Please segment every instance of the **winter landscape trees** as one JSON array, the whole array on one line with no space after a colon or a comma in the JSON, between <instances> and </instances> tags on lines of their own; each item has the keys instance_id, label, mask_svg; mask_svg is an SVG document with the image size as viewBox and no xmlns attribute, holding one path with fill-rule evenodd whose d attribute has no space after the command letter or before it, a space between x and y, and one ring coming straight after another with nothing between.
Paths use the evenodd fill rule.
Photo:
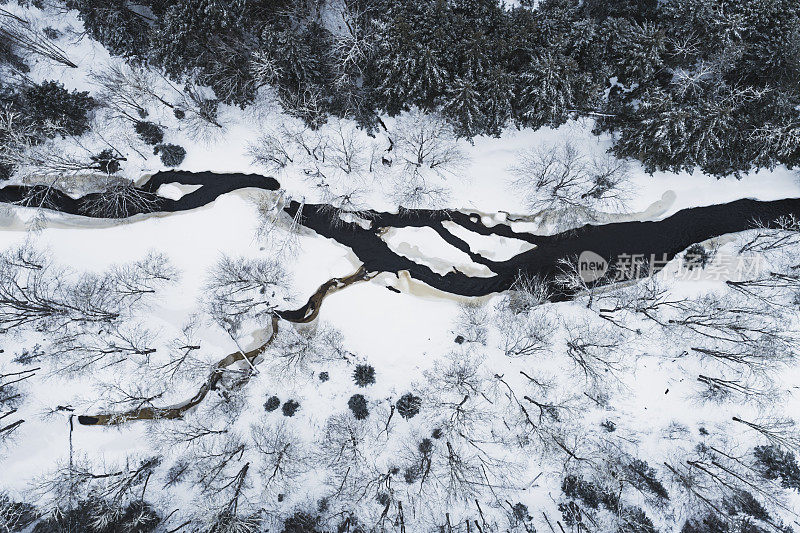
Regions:
<instances>
[{"instance_id":1,"label":"winter landscape trees","mask_svg":"<svg viewBox=\"0 0 800 533\"><path fill-rule=\"evenodd\" d=\"M750 230L687 245L658 271L643 258L623 280L612 270L588 280L577 256L561 254L583 224L660 219L685 208L750 197L772 200L796 193L790 181L800 153L800 4L795 0L521 0L263 0L0 0L0 185L27 192L16 206L0 206L0 462L0 529L17 532L249 532L626 533L786 533L800 528L800 434L796 419L800 234L797 214L775 218L770 203ZM251 186L220 196L221 175L170 182L189 173L155 171L175 168L250 173ZM458 283L485 282L485 296L460 298ZM389 250L404 270L365 266ZM52 213L56 193L85 217ZM195 191L205 200L167 213ZM524 275L529 260L542 272ZM363 235L370 246L354 253Z\"/></svg>"}]
</instances>

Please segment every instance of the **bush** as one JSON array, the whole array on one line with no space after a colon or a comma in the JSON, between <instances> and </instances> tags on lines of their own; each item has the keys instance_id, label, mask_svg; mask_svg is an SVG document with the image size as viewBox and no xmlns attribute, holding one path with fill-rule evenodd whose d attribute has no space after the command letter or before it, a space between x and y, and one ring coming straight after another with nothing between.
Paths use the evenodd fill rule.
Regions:
<instances>
[{"instance_id":1,"label":"bush","mask_svg":"<svg viewBox=\"0 0 800 533\"><path fill-rule=\"evenodd\" d=\"M396 403L396 408L398 412L403 418L408 419L412 418L419 413L421 402L422 399L410 393L405 393Z\"/></svg>"},{"instance_id":2,"label":"bush","mask_svg":"<svg viewBox=\"0 0 800 533\"><path fill-rule=\"evenodd\" d=\"M319 380L322 382L327 382L329 379L329 373L327 372L320 372L318 376Z\"/></svg>"},{"instance_id":3,"label":"bush","mask_svg":"<svg viewBox=\"0 0 800 533\"><path fill-rule=\"evenodd\" d=\"M375 371L373 367L369 365L357 365L353 373L353 378L356 384L361 387L364 387L375 383Z\"/></svg>"},{"instance_id":4,"label":"bush","mask_svg":"<svg viewBox=\"0 0 800 533\"><path fill-rule=\"evenodd\" d=\"M178 145L170 144L157 144L154 149L154 154L160 154L160 157L163 164L168 167L177 167L183 162L186 152L184 148Z\"/></svg>"},{"instance_id":5,"label":"bush","mask_svg":"<svg viewBox=\"0 0 800 533\"><path fill-rule=\"evenodd\" d=\"M104 149L98 154L91 157L91 160L96 163L99 170L107 174L114 174L120 170L120 158L110 149Z\"/></svg>"},{"instance_id":6,"label":"bush","mask_svg":"<svg viewBox=\"0 0 800 533\"><path fill-rule=\"evenodd\" d=\"M414 466L406 468L404 471L403 476L404 481L409 484L414 483L418 479L420 475L420 471L418 466L414 464Z\"/></svg>"},{"instance_id":7,"label":"bush","mask_svg":"<svg viewBox=\"0 0 800 533\"><path fill-rule=\"evenodd\" d=\"M360 394L354 394L348 401L348 406L356 419L361 420L365 419L369 416L369 412L367 406L367 402L364 396Z\"/></svg>"},{"instance_id":8,"label":"bush","mask_svg":"<svg viewBox=\"0 0 800 533\"><path fill-rule=\"evenodd\" d=\"M291 417L296 413L300 406L300 404L294 400L290 399L282 405L282 412L284 416Z\"/></svg>"},{"instance_id":9,"label":"bush","mask_svg":"<svg viewBox=\"0 0 800 533\"><path fill-rule=\"evenodd\" d=\"M162 127L152 122L144 121L138 121L135 125L135 131L146 144L155 146L163 142L164 132Z\"/></svg>"},{"instance_id":10,"label":"bush","mask_svg":"<svg viewBox=\"0 0 800 533\"><path fill-rule=\"evenodd\" d=\"M705 267L713 258L713 254L700 244L694 244L686 250L684 257L684 266L690 270L692 270L699 267L701 269Z\"/></svg>"},{"instance_id":11,"label":"bush","mask_svg":"<svg viewBox=\"0 0 800 533\"><path fill-rule=\"evenodd\" d=\"M282 533L318 533L319 518L308 513L299 511L295 513L285 521Z\"/></svg>"},{"instance_id":12,"label":"bush","mask_svg":"<svg viewBox=\"0 0 800 533\"><path fill-rule=\"evenodd\" d=\"M89 130L89 121L88 114L97 104L88 92L67 91L62 84L55 81L47 81L37 85L33 85L25 89L23 95L26 114L34 119L39 127L43 129L46 124L51 123L61 128L64 134L78 136Z\"/></svg>"},{"instance_id":13,"label":"bush","mask_svg":"<svg viewBox=\"0 0 800 533\"><path fill-rule=\"evenodd\" d=\"M433 442L428 438L424 438L418 446L418 450L423 456L428 457L432 453L433 449Z\"/></svg>"},{"instance_id":14,"label":"bush","mask_svg":"<svg viewBox=\"0 0 800 533\"><path fill-rule=\"evenodd\" d=\"M276 396L270 396L266 401L264 405L264 411L271 412L277 409L281 405L280 399Z\"/></svg>"}]
</instances>

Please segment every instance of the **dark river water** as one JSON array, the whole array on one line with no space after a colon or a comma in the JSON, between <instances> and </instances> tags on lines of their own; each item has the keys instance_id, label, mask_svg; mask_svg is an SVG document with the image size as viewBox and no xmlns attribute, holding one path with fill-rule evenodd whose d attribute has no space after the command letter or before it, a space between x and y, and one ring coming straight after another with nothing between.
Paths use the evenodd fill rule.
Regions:
<instances>
[{"instance_id":1,"label":"dark river water","mask_svg":"<svg viewBox=\"0 0 800 533\"><path fill-rule=\"evenodd\" d=\"M771 224L780 217L792 215L800 216L800 198L766 202L747 199L705 207L686 209L660 221L587 225L551 236L516 233L507 225L483 226L479 217L458 211L413 209L392 213L369 211L363 217L373 221L369 230L357 224L340 222L328 205L303 204L298 220L304 226L351 249L363 263L367 272L397 272L405 270L414 278L442 291L465 296L480 296L508 289L521 273L551 280L559 270L559 259L578 257L583 251L592 251L613 265L618 258L634 255L670 259L693 244L714 237L752 228L758 224ZM161 185L171 183L201 186L177 200L153 196L148 212L176 212L197 208L212 202L222 194L249 187L277 191L281 185L274 178L251 174L219 174L204 172L167 171L155 174L139 188L146 194L154 194ZM447 242L470 255L473 261L487 266L495 275L491 277L473 277L457 271L442 275L392 251L379 235L380 228L427 227L434 229ZM74 199L57 190L35 187L8 186L0 190L0 202L39 206L76 215L93 216L88 209L97 194ZM492 261L472 252L466 243L445 229L443 221L451 221L475 233L517 238L537 245L533 249L501 262ZM301 204L293 201L284 209L291 216L296 216Z\"/></svg>"}]
</instances>

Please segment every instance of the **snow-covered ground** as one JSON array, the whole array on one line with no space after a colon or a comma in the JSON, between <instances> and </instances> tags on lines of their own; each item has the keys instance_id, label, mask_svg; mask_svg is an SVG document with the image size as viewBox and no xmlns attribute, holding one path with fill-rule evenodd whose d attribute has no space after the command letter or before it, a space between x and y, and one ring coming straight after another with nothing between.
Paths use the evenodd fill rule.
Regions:
<instances>
[{"instance_id":1,"label":"snow-covered ground","mask_svg":"<svg viewBox=\"0 0 800 533\"><path fill-rule=\"evenodd\" d=\"M325 297L318 319L310 325L281 325L293 331L340 332L346 358L322 358L293 373L265 361L241 392L246 407L234 413L230 431L244 434L265 415L275 428L281 412L264 414L262 405L269 394L299 401L301 410L287 422L306 444L320 440L332 415L348 412L347 400L355 391L365 395L371 411L368 427L383 425L391 404L406 392L418 393L428 405L454 404L439 379L448 365L470 364L487 402L480 405L476 433L506 443L534 439L500 379L505 379L518 396L542 394L548 403L566 405L564 419L550 422L574 453L597 453L598 445L617 446L655 466L683 458L704 441L743 451L762 441L744 426L730 423L733 415L752 421L767 414L759 402L718 404L699 400L698 375L721 368L688 352L688 341L639 316L626 316L626 329L607 324L585 300L542 305L526 312L533 327L545 332L545 347L530 355L508 356L508 328L518 327L519 317L508 310L508 294L467 300L440 293L408 278L382 274ZM289 275L290 302L297 308L325 281L353 273L360 264L348 248L307 231L289 235L286 219L266 233L257 207L264 193L243 190L222 196L208 206L179 214L145 216L122 222L90 222L74 217L13 207L0 218L0 252L26 244L48 252L57 264L68 267L67 280L143 258L150 251L163 253L180 274L178 281L161 290L138 319L158 333L159 350L165 351L195 314L201 318L197 339L209 364L238 349L233 339L206 317L208 274L221 257L278 258ZM398 156L389 168L379 160L388 143L383 132L372 138L345 122L334 121L314 133L282 114L266 92L261 102L245 110L222 106L219 119L224 128L194 134L165 108L152 103L150 118L166 127L166 140L186 147L187 157L179 169L195 171L273 173L290 198L321 203L352 194L355 209L396 210L405 172ZM131 378L117 367L65 378L43 357L38 374L23 385L27 395L16 416L25 420L0 453L1 489L21 496L69 456L69 413L92 414L109 406L96 387L106 380ZM496 219L531 214L510 170L522 150L569 140L587 154L603 155L610 147L610 138L592 136L590 122L580 119L553 130L507 131L500 137L457 141L461 154L452 169L423 177L430 184L446 187L434 206L478 211ZM628 200L622 210L601 220L661 219L682 209L748 198L767 200L800 196L800 178L784 167L723 181L698 173L648 175L632 161ZM284 126L314 141L348 131L359 145L360 170L349 172L331 167L296 161L281 170L267 169L251 159L250 146ZM180 450L158 445L156 435L171 422L138 421L111 427L73 426L73 456L89 456L98 470L134 455L163 454L168 462L179 456ZM552 444L538 448L529 442L512 449L520 463L507 494L541 515L557 518L561 476L581 461L549 462ZM426 228L390 229L382 236L392 249L443 274L456 268L474 277L492 274ZM69 88L96 91L88 74L118 60L87 38L72 43L65 36L60 43L79 68L71 69L40 61L31 74L34 80L57 79ZM365 458L376 471L393 466L404 440L420 439L443 422L423 408L422 417L393 421L393 439L374 431L374 457ZM613 360L602 379L588 379L566 354L571 338L582 327L615 340L607 353ZM113 120L99 111L98 123L116 127L114 139L128 147L122 173L134 181L165 168L135 137L130 123ZM522 241L476 235L456 225L444 225L484 257L501 261L532 248ZM285 500L268 504L285 515L324 492L324 471L307 474ZM799 369L790 365L771 377L786 394L769 408L778 416L798 412ZM34 331L0 336L1 361L12 369L10 358L33 346L41 336ZM678 299L727 290L723 282L667 281L669 297ZM203 379L178 382L155 404L166 405L192 396ZM692 513L696 501L679 505L673 515L651 517L668 532ZM358 362L375 367L376 384L356 390L350 374ZM745 235L715 241L717 257L734 256ZM71 12L57 19L59 30L80 30L81 22ZM192 190L167 184L158 193L175 199ZM537 220L511 224L518 231L547 231ZM621 438L614 442L600 425L611 420ZM787 331L799 331L797 314L787 312ZM533 387L524 374L553 383L553 387ZM241 339L246 350L261 343L245 332ZM33 7L24 10L11 4L7 9L46 18ZM775 254L766 259L774 268L787 258ZM789 509L800 509L796 493L785 503ZM384 118L390 131L403 119ZM329 372L330 381L320 382L319 372ZM75 411L47 412L68 405ZM333 341L314 340L329 349ZM189 418L204 414L202 405ZM454 504L453 513L467 515ZM505 513L500 505L490 513Z\"/></svg>"}]
</instances>

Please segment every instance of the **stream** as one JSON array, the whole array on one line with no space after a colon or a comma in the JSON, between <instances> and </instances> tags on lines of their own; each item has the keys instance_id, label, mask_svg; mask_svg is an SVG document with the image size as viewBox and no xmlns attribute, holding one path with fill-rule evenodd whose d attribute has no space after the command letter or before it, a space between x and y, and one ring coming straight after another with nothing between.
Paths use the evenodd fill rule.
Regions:
<instances>
[{"instance_id":1,"label":"stream","mask_svg":"<svg viewBox=\"0 0 800 533\"><path fill-rule=\"evenodd\" d=\"M520 274L552 281L561 268L559 261L578 257L583 251L592 251L608 263L612 271L619 258L632 256L653 257L664 263L691 245L718 236L750 229L760 224L769 225L781 217L800 216L800 198L773 201L739 200L723 204L685 209L659 221L625 222L583 226L552 235L540 235L514 231L509 224L484 225L480 214L454 210L400 209L398 213L363 211L355 214L361 221L344 221L330 205L290 202L282 209L301 225L352 250L368 273L407 271L410 277L443 292L461 296L482 296L509 289ZM223 194L246 188L279 191L280 183L274 178L254 174L166 171L155 174L138 188L151 199L145 212L154 213L180 212L207 205ZM471 276L457 270L442 274L393 251L380 236L387 228L432 228L444 241L468 255L473 262L487 267L494 274L487 277ZM80 216L94 217L88 207L99 193L73 198L54 188L14 185L0 189L0 202L39 207ZM454 223L469 231L486 236L498 236L518 239L536 246L504 261L491 260L470 249L469 244L446 229L444 222ZM176 200L155 195L160 186L172 183L199 187ZM570 297L553 286L556 301ZM287 318L299 318L306 309L288 313Z\"/></svg>"},{"instance_id":2,"label":"stream","mask_svg":"<svg viewBox=\"0 0 800 533\"><path fill-rule=\"evenodd\" d=\"M405 271L413 278L445 293L471 297L506 291L522 275L541 278L550 282L555 302L573 296L552 282L563 266L560 261L577 257L585 251L592 251L609 264L611 273L618 258L632 256L655 257L664 263L691 245L714 237L772 224L781 217L800 216L800 197L767 202L745 199L724 204L685 209L659 221L625 222L583 226L552 235L515 232L509 224L484 224L481 214L455 210L401 209L396 213L365 211L345 214L350 221L341 220L341 213L327 205L289 202L283 206L283 211L303 226L352 250L363 264L353 275L325 282L300 309L278 311L273 322L273 336L264 344L246 353L235 352L222 358L193 397L176 405L161 408L149 406L125 412L78 416L81 425L113 425L128 421L178 417L199 403L217 386L223 369L245 359L252 364L267 347L277 331L278 318L294 323L306 323L315 320L325 295L383 272L399 273ZM172 213L203 207L224 194L246 188L279 191L280 183L273 178L252 174L218 174L207 172L166 171L155 174L137 188L148 197L147 211L130 212L126 218L144 213ZM487 277L471 276L454 269L444 275L393 251L381 236L388 228L431 228L448 244L468 255L473 262L487 267L493 274ZM0 189L0 202L31 207L38 207L79 216L94 217L90 207L97 200L98 192L74 198L55 188L13 185ZM512 238L529 243L535 247L503 261L492 260L472 250L467 242L448 230L445 221L480 235ZM178 199L165 198L155 194L163 184L176 184L198 187Z\"/></svg>"}]
</instances>

